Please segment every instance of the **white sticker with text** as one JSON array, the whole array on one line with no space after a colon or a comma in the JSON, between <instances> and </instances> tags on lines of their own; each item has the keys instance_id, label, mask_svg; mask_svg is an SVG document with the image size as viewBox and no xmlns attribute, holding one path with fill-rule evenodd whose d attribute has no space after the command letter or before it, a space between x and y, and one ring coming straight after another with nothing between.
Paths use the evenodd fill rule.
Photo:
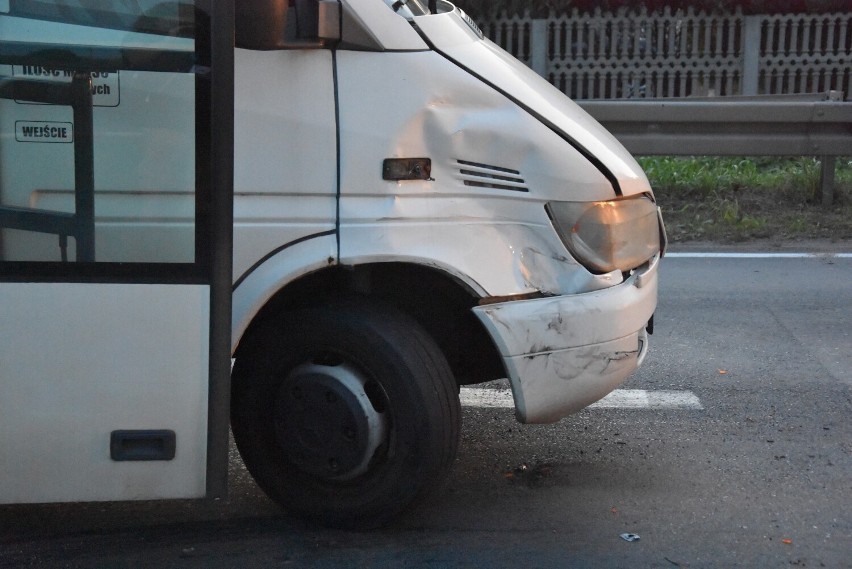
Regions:
<instances>
[{"instance_id":1,"label":"white sticker with text","mask_svg":"<svg viewBox=\"0 0 852 569\"><path fill-rule=\"evenodd\" d=\"M16 140L20 142L63 143L73 143L73 124L69 122L35 121L15 121L15 132Z\"/></svg>"},{"instance_id":2,"label":"white sticker with text","mask_svg":"<svg viewBox=\"0 0 852 569\"><path fill-rule=\"evenodd\" d=\"M93 106L100 107L115 107L120 104L119 71L99 71L92 73L92 84ZM25 65L21 66L13 66L13 75L22 78L67 82L71 80L73 72L68 70L63 70L33 65ZM25 104L29 102L22 100L16 100L16 102Z\"/></svg>"}]
</instances>

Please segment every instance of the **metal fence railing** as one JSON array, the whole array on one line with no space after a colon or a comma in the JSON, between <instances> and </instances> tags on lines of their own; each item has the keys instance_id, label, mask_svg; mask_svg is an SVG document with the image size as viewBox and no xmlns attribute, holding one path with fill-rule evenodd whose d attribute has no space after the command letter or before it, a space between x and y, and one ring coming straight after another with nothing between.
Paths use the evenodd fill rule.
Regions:
<instances>
[{"instance_id":1,"label":"metal fence railing","mask_svg":"<svg viewBox=\"0 0 852 569\"><path fill-rule=\"evenodd\" d=\"M816 93L834 90L849 94L852 90L852 12L823 14L743 15L740 10L725 14L709 14L692 10L672 10L667 7L658 13L642 10L605 12L552 14L546 19L534 19L526 15L492 17L479 22L485 34L574 99L607 99L807 93Z\"/></svg>"}]
</instances>

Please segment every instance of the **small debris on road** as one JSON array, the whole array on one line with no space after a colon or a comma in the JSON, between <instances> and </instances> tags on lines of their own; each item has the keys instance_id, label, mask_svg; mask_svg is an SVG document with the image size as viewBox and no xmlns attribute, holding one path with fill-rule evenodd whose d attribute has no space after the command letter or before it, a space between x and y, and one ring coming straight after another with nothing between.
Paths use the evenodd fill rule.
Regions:
<instances>
[{"instance_id":1,"label":"small debris on road","mask_svg":"<svg viewBox=\"0 0 852 569\"><path fill-rule=\"evenodd\" d=\"M628 542L635 542L640 540L640 536L638 534L628 533L624 533L619 536L623 539Z\"/></svg>"}]
</instances>

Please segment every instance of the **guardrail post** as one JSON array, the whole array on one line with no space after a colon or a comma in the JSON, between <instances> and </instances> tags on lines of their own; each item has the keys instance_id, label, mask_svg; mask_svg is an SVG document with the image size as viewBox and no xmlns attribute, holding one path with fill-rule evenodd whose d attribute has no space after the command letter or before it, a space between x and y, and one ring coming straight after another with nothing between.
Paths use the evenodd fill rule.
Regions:
<instances>
[{"instance_id":1,"label":"guardrail post","mask_svg":"<svg viewBox=\"0 0 852 569\"><path fill-rule=\"evenodd\" d=\"M548 20L544 19L532 19L530 29L530 67L541 76L546 78L547 74L547 49L548 43L547 30Z\"/></svg>"},{"instance_id":2,"label":"guardrail post","mask_svg":"<svg viewBox=\"0 0 852 569\"><path fill-rule=\"evenodd\" d=\"M761 23L760 16L752 15L744 16L743 63L743 71L741 87L743 95L758 95L759 64L761 39Z\"/></svg>"},{"instance_id":3,"label":"guardrail post","mask_svg":"<svg viewBox=\"0 0 852 569\"><path fill-rule=\"evenodd\" d=\"M822 156L820 159L821 163L820 184L821 202L824 207L830 207L833 203L833 199L836 163L836 156Z\"/></svg>"}]
</instances>

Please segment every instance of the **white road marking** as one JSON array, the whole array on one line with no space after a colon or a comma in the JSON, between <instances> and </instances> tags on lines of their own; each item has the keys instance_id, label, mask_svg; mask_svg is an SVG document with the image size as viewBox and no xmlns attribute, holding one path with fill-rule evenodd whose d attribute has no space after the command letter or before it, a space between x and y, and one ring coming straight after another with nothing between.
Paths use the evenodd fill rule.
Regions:
<instances>
[{"instance_id":1,"label":"white road marking","mask_svg":"<svg viewBox=\"0 0 852 569\"><path fill-rule=\"evenodd\" d=\"M512 394L509 389L496 389L478 388L462 387L460 391L460 401L462 406L485 408L514 408L514 402Z\"/></svg>"},{"instance_id":2,"label":"white road marking","mask_svg":"<svg viewBox=\"0 0 852 569\"><path fill-rule=\"evenodd\" d=\"M690 391L678 391L626 389L618 389L588 407L598 409L622 408L629 409L690 409L701 410L703 407L698 397ZM467 388L463 387L460 393L461 406L484 408L514 408L514 401L510 389Z\"/></svg>"},{"instance_id":3,"label":"white road marking","mask_svg":"<svg viewBox=\"0 0 852 569\"><path fill-rule=\"evenodd\" d=\"M591 405L592 408L641 408L664 409L704 409L698 397L690 391L623 389L614 391L599 401Z\"/></svg>"},{"instance_id":4,"label":"white road marking","mask_svg":"<svg viewBox=\"0 0 852 569\"><path fill-rule=\"evenodd\" d=\"M818 258L822 259L843 258L852 258L852 253L747 253L725 252L668 252L664 257L677 258L717 258L740 259L759 259L792 258L796 259L805 258Z\"/></svg>"}]
</instances>

